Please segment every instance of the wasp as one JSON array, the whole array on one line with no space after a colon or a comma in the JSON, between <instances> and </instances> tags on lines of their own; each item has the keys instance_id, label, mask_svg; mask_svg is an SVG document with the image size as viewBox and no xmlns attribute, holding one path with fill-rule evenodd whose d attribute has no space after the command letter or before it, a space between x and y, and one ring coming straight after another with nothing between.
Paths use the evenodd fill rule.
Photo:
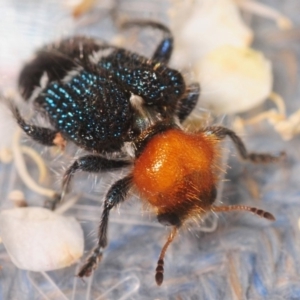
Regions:
<instances>
[{"instance_id":1,"label":"wasp","mask_svg":"<svg viewBox=\"0 0 300 300\"><path fill-rule=\"evenodd\" d=\"M98 173L131 166L129 173L111 186L106 195L99 227L97 244L78 273L79 277L89 276L98 264L108 243L107 232L110 210L125 200L130 189L134 189L146 203L150 204L160 223L172 228L158 259L155 278L158 285L162 285L164 269L164 256L169 245L175 237L178 230L190 219L203 217L206 213L238 210L250 212L269 220L274 220L274 216L270 213L257 208L239 205L219 206L215 205L220 170L221 144L225 137L230 137L242 159L257 163L278 161L283 154L277 156L266 153L249 153L240 138L230 129L220 126L212 126L201 128L192 132L185 130L182 124L196 106L201 91L198 83L187 84L182 74L168 65L173 49L174 39L169 29L164 25L150 21L130 21L125 26L150 27L161 32L163 37L151 58L106 43L97 39L83 36L75 36L45 46L36 53L34 58L23 67L19 79L19 88L24 99L32 104L37 114L42 114L50 123L50 128L38 126L27 121L23 118L17 107L12 105L12 111L19 125L27 135L43 145L49 146L58 145L64 148L65 142L71 142L91 153L76 159L67 169L63 177L59 200L63 198L69 188L70 182L75 173L79 171ZM116 154L114 158L108 156L112 153Z\"/></svg>"}]
</instances>

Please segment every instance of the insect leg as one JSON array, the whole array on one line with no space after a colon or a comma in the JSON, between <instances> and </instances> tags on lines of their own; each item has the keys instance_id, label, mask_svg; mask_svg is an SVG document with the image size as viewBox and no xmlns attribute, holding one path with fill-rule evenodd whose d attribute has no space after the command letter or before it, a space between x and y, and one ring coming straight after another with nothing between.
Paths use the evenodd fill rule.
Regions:
<instances>
[{"instance_id":1,"label":"insect leg","mask_svg":"<svg viewBox=\"0 0 300 300\"><path fill-rule=\"evenodd\" d=\"M174 43L174 39L172 34L168 27L160 23L149 21L137 20L139 21L130 21L126 22L121 26L124 28L128 28L133 26L144 27L151 27L155 29L157 29L163 32L164 36L162 40L157 47L152 57L153 60L166 64L168 63L171 57L173 50Z\"/></svg>"},{"instance_id":2,"label":"insect leg","mask_svg":"<svg viewBox=\"0 0 300 300\"><path fill-rule=\"evenodd\" d=\"M242 158L246 160L249 160L255 163L268 163L278 161L284 157L286 153L282 152L277 156L266 153L262 153L248 152L244 144L240 138L241 137L237 136L235 132L227 128L220 126L211 126L213 127L208 127L203 130L207 133L213 134L216 137L221 140L223 139L227 136L231 139L239 153Z\"/></svg>"},{"instance_id":3,"label":"insect leg","mask_svg":"<svg viewBox=\"0 0 300 300\"><path fill-rule=\"evenodd\" d=\"M152 57L152 58L154 61L158 61L167 65L171 57L173 50L173 44L174 44L172 35L166 35L157 47Z\"/></svg>"},{"instance_id":4,"label":"insect leg","mask_svg":"<svg viewBox=\"0 0 300 300\"><path fill-rule=\"evenodd\" d=\"M41 86L41 80L44 75L47 82L51 82L55 80L61 80L67 73L78 65L75 60L65 54L53 49L45 49L39 51L31 62L25 65L20 73L18 83L21 94L25 100L29 100L35 88Z\"/></svg>"},{"instance_id":5,"label":"insect leg","mask_svg":"<svg viewBox=\"0 0 300 300\"><path fill-rule=\"evenodd\" d=\"M17 122L24 132L33 139L41 144L48 146L53 146L58 144L55 142L57 137L61 135L60 134L59 132L48 128L36 126L35 125L27 124L26 122L20 114L18 109L16 107L12 106L11 105L11 109L13 114L17 121Z\"/></svg>"},{"instance_id":6,"label":"insect leg","mask_svg":"<svg viewBox=\"0 0 300 300\"><path fill-rule=\"evenodd\" d=\"M192 83L187 89L187 93L186 97L185 97L179 101L177 109L177 114L180 121L181 122L183 122L189 115L195 107L198 101L198 100L200 93L200 87L199 83Z\"/></svg>"},{"instance_id":7,"label":"insect leg","mask_svg":"<svg viewBox=\"0 0 300 300\"><path fill-rule=\"evenodd\" d=\"M117 205L125 200L127 194L131 186L132 181L132 177L133 176L129 175L119 180L112 185L107 194L105 198L103 210L100 223L98 234L98 241L96 246L88 258L86 262L82 267L77 275L78 277L90 276L92 272L97 266L101 259L102 258L103 250L107 245L107 234L109 215L110 210Z\"/></svg>"},{"instance_id":8,"label":"insect leg","mask_svg":"<svg viewBox=\"0 0 300 300\"><path fill-rule=\"evenodd\" d=\"M97 173L100 172L105 171L122 168L122 167L130 165L130 161L109 159L99 156L91 155L87 155L77 159L66 171L63 177L62 190L60 199L58 199L58 203L62 199L67 192L71 180L74 175L77 171L81 171Z\"/></svg>"}]
</instances>

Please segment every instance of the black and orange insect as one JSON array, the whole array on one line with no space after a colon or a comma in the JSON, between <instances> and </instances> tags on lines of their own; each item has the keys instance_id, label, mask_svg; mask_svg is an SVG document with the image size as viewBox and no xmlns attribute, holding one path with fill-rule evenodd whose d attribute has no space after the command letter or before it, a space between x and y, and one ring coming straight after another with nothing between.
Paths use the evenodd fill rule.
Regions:
<instances>
[{"instance_id":1,"label":"black and orange insect","mask_svg":"<svg viewBox=\"0 0 300 300\"><path fill-rule=\"evenodd\" d=\"M125 200L129 190L133 188L146 203L150 204L160 223L172 227L170 234L160 254L156 270L156 281L159 286L163 283L164 258L167 248L174 238L179 228L192 218L200 218L207 213L237 210L248 211L270 220L274 220L273 215L260 209L241 205L225 206L214 206L217 192L216 187L220 171L221 141L228 136L233 142L242 158L256 163L277 161L282 155L248 153L241 139L230 129L218 126L207 127L191 132L184 130L182 124L197 104L200 88L197 82L187 86L181 72L168 67L173 47L173 37L168 28L163 25L149 21L134 21L125 26L148 26L163 33L164 37L157 47L151 59L136 53L104 43L96 39L80 36L69 38L46 46L38 51L32 61L25 65L19 77L20 91L25 100L30 100L38 113L43 114L50 122L51 128L40 127L26 122L14 105L12 110L18 123L25 133L42 144L63 146L67 142L72 142L91 153L75 160L63 176L62 190L59 199L63 198L68 189L72 177L77 171L100 172L116 169L131 165L132 169L129 174L112 185L106 195L99 229L97 244L78 274L81 277L90 275L102 258L103 250L107 245L107 231L110 210ZM118 158L111 159L106 155L113 152Z\"/></svg>"}]
</instances>

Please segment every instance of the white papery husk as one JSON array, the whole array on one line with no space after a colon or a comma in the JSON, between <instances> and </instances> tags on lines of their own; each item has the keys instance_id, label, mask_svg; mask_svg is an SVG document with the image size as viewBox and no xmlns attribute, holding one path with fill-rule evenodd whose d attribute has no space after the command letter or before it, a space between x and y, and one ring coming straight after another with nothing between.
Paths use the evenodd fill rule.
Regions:
<instances>
[{"instance_id":1,"label":"white papery husk","mask_svg":"<svg viewBox=\"0 0 300 300\"><path fill-rule=\"evenodd\" d=\"M193 63L207 53L223 45L231 45L239 47L247 47L252 43L253 37L253 31L243 22L238 8L235 2L231 0L214 0L182 1L173 0L170 11L171 27L175 36L176 48L175 46L174 59L180 67L185 67L188 63Z\"/></svg>"},{"instance_id":2,"label":"white papery husk","mask_svg":"<svg viewBox=\"0 0 300 300\"><path fill-rule=\"evenodd\" d=\"M37 207L26 207L24 208L17 208L1 211L0 216L0 235L3 243L13 263L20 269L32 271L48 271L63 268L71 265L77 261L83 254L84 248L84 240L82 228L76 218L64 216L43 208Z\"/></svg>"},{"instance_id":3,"label":"white papery husk","mask_svg":"<svg viewBox=\"0 0 300 300\"><path fill-rule=\"evenodd\" d=\"M215 114L244 112L261 104L271 94L273 81L271 62L265 58L262 53L250 48L228 46L222 46L209 53L200 60L195 66L195 70L201 83L201 105L217 113Z\"/></svg>"}]
</instances>

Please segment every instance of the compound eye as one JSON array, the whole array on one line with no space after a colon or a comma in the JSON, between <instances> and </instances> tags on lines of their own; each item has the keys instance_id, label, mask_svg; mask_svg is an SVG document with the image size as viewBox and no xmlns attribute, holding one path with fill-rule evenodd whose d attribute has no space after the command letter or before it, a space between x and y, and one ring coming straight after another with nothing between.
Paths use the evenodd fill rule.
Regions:
<instances>
[{"instance_id":1,"label":"compound eye","mask_svg":"<svg viewBox=\"0 0 300 300\"><path fill-rule=\"evenodd\" d=\"M181 221L178 215L174 213L164 213L157 216L158 222L166 226L175 226L179 227L181 225Z\"/></svg>"}]
</instances>

